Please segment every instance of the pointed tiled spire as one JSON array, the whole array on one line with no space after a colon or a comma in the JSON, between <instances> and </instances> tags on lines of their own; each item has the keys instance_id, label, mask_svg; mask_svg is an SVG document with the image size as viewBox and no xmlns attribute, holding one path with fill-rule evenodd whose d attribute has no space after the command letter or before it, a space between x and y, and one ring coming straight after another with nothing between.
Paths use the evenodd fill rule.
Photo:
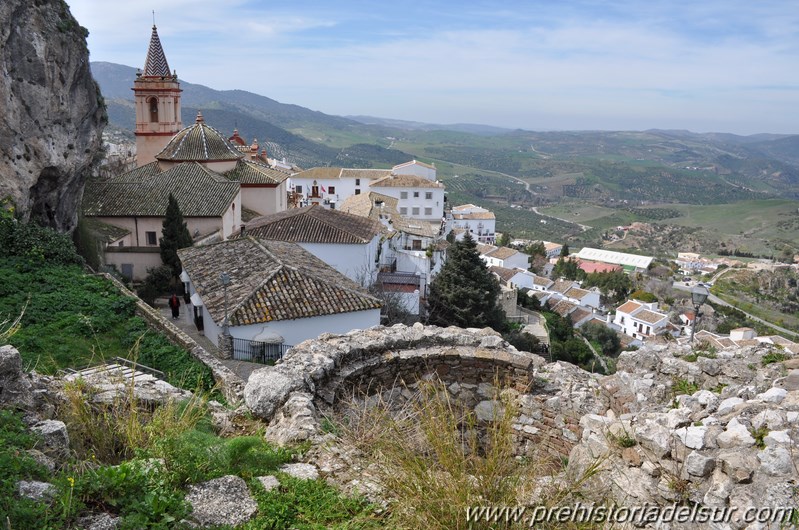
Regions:
<instances>
[{"instance_id":1,"label":"pointed tiled spire","mask_svg":"<svg viewBox=\"0 0 799 530\"><path fill-rule=\"evenodd\" d=\"M155 25L153 25L151 39L149 45L148 51L143 73L144 76L171 77L170 69L158 36L157 30Z\"/></svg>"}]
</instances>

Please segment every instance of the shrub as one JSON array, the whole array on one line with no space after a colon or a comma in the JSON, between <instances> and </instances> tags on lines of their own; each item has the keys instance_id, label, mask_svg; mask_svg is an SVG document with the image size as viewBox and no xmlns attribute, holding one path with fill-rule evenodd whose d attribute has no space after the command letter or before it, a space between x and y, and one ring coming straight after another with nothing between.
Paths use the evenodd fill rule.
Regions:
<instances>
[{"instance_id":1,"label":"shrub","mask_svg":"<svg viewBox=\"0 0 799 530\"><path fill-rule=\"evenodd\" d=\"M83 260L76 252L74 245L69 236L59 233L52 229L40 226L34 223L23 223L7 216L1 216L0 221L0 256L22 258L31 264L40 265L44 263L60 265L83 265Z\"/></svg>"},{"instance_id":2,"label":"shrub","mask_svg":"<svg viewBox=\"0 0 799 530\"><path fill-rule=\"evenodd\" d=\"M137 291L137 295L148 304L153 305L157 297L171 293L174 289L175 285L171 267L166 265L161 266L148 269L148 273L141 287Z\"/></svg>"},{"instance_id":3,"label":"shrub","mask_svg":"<svg viewBox=\"0 0 799 530\"><path fill-rule=\"evenodd\" d=\"M771 352L765 355L764 355L761 362L763 366L768 366L766 365L784 361L789 357L786 354L778 352Z\"/></svg>"},{"instance_id":4,"label":"shrub","mask_svg":"<svg viewBox=\"0 0 799 530\"><path fill-rule=\"evenodd\" d=\"M684 394L687 395L691 395L699 390L699 386L695 383L686 379L679 379L674 381L673 380L672 390L675 396Z\"/></svg>"}]
</instances>

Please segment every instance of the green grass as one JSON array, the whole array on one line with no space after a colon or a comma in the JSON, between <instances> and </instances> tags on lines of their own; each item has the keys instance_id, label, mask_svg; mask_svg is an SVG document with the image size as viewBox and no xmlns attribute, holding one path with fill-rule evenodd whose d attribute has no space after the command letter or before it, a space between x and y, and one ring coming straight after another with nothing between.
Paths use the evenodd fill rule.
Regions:
<instances>
[{"instance_id":1,"label":"green grass","mask_svg":"<svg viewBox=\"0 0 799 530\"><path fill-rule=\"evenodd\" d=\"M0 284L0 321L14 317L24 311L20 329L8 341L19 350L26 370L35 369L41 373L51 374L62 368L80 368L118 356L135 360L164 372L170 383L187 388L211 389L215 384L210 370L184 350L173 345L163 336L149 329L143 320L135 315L135 300L119 293L111 282L102 277L87 275L78 266L34 264L22 259L0 257L0 275L5 279Z\"/></svg>"}]
</instances>

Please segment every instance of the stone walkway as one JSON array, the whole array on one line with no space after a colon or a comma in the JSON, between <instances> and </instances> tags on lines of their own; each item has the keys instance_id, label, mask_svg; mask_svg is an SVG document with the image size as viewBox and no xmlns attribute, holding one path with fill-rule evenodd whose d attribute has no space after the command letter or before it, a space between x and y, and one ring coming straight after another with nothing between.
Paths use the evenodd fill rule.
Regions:
<instances>
[{"instance_id":1,"label":"stone walkway","mask_svg":"<svg viewBox=\"0 0 799 530\"><path fill-rule=\"evenodd\" d=\"M167 299L157 299L156 306L165 319L170 321L193 339L204 349L210 354L218 358L220 355L218 347L210 340L199 332L193 322L191 310L187 310L186 306L181 302L180 316L176 319L172 320L171 310L167 304ZM226 366L237 374L242 380L246 382L252 372L265 366L261 364L229 359L220 361Z\"/></svg>"}]
</instances>

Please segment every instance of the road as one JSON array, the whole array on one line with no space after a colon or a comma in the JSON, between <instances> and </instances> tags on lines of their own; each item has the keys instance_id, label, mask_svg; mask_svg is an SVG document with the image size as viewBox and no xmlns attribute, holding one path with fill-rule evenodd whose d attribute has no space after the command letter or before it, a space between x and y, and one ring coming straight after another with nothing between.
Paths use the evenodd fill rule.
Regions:
<instances>
[{"instance_id":1,"label":"road","mask_svg":"<svg viewBox=\"0 0 799 530\"><path fill-rule=\"evenodd\" d=\"M712 303L737 309L746 315L750 319L770 327L778 331L795 337L799 337L799 333L789 330L750 314L740 309L716 296L711 293L708 298ZM685 286L683 282L674 282L673 287L677 289L690 292L692 287Z\"/></svg>"}]
</instances>

